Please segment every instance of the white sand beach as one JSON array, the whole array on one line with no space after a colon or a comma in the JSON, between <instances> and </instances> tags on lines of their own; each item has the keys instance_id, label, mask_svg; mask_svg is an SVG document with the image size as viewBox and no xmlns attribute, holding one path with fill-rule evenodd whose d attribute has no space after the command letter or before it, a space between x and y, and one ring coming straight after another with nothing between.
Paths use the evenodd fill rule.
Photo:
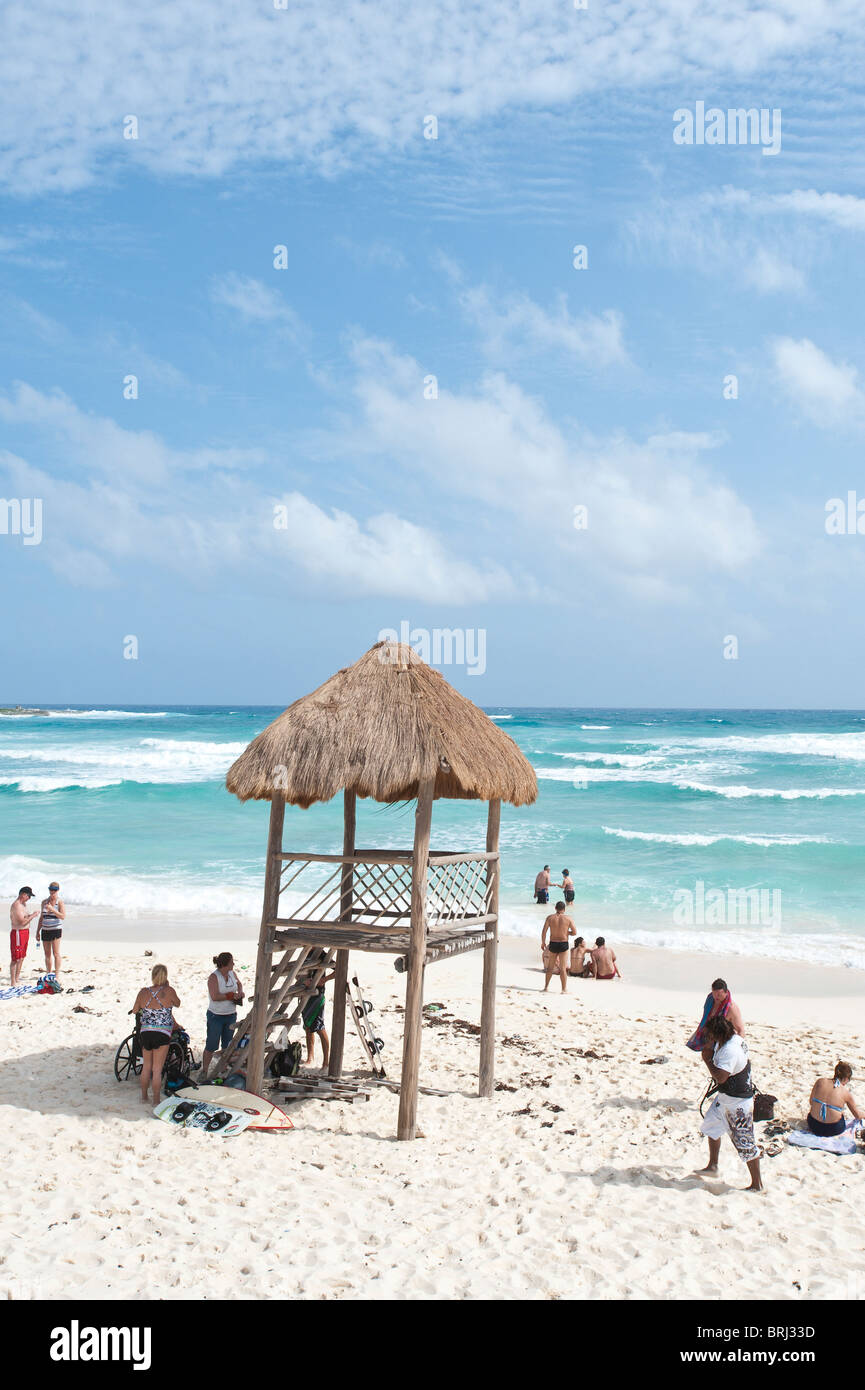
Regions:
<instances>
[{"instance_id":1,"label":"white sand beach","mask_svg":"<svg viewBox=\"0 0 865 1390\"><path fill-rule=\"evenodd\" d=\"M481 958L476 952L428 969L426 999L446 1006L424 1029L421 1080L449 1095L420 1097L418 1141L396 1142L397 1095L373 1088L368 1102L294 1101L288 1107L297 1128L287 1134L248 1132L232 1139L170 1129L139 1104L137 1083L117 1084L112 1071L115 1048L131 1027L126 1013L155 960L165 960L184 1005L177 1012L200 1056L210 955L229 941L248 981L254 965L255 924L229 918L193 932L186 921L121 922L88 913L65 932L67 989L93 984L93 992L0 1001L0 1106L13 1157L5 1168L0 1295L11 1299L432 1298L820 1299L865 1296L861 1225L862 1156L833 1157L766 1140L765 1196L746 1195L747 1173L725 1140L716 1181L692 1175L706 1157L696 1108L707 1078L699 1058L684 1048L713 974L724 973L744 1011L756 1080L779 1097L778 1118L800 1120L812 1080L843 1057L854 1067L854 1090L865 1065L864 978L854 971L626 949L619 953L625 981L605 984L573 979L564 998L555 980L545 996L533 943L502 939L497 1008L497 1090L491 1102L476 1097ZM352 958L377 1009L389 1073L399 1075L403 981L387 956ZM359 1042L348 1025L345 1073L356 1080L368 1075ZM36 978L32 945L22 981Z\"/></svg>"}]
</instances>

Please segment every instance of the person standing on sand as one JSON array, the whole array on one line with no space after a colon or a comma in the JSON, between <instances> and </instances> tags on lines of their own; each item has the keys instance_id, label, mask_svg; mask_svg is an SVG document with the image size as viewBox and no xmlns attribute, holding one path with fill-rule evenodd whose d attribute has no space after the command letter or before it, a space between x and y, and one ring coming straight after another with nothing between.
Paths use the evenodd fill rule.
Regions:
<instances>
[{"instance_id":1,"label":"person standing on sand","mask_svg":"<svg viewBox=\"0 0 865 1390\"><path fill-rule=\"evenodd\" d=\"M729 1017L716 1015L705 1024L706 1045L703 1050L703 1059L718 1090L701 1126L701 1133L707 1137L709 1146L709 1163L699 1171L701 1176L716 1177L722 1137L726 1134L749 1171L751 1182L748 1191L763 1192L760 1169L760 1151L755 1140L753 1124L753 1090L747 1043L735 1032Z\"/></svg>"},{"instance_id":2,"label":"person standing on sand","mask_svg":"<svg viewBox=\"0 0 865 1390\"><path fill-rule=\"evenodd\" d=\"M33 919L39 916L39 911L28 912L29 901L34 897L33 890L26 885L20 889L10 908L10 949L11 953L10 970L10 983L12 987L17 987L29 943L29 926Z\"/></svg>"},{"instance_id":3,"label":"person standing on sand","mask_svg":"<svg viewBox=\"0 0 865 1390\"><path fill-rule=\"evenodd\" d=\"M570 936L576 936L576 929L572 920L565 913L565 903L560 901L555 904L555 912L547 917L543 927L541 941L542 953L548 952L545 961L545 983L542 991L546 992L553 974L558 972L561 980L562 992L567 992L567 968ZM547 934L550 938L547 944Z\"/></svg>"},{"instance_id":4,"label":"person standing on sand","mask_svg":"<svg viewBox=\"0 0 865 1390\"><path fill-rule=\"evenodd\" d=\"M599 936L596 940L594 948L590 952L592 977L597 980L610 980L621 977L616 961L615 952L605 945L605 937Z\"/></svg>"},{"instance_id":5,"label":"person standing on sand","mask_svg":"<svg viewBox=\"0 0 865 1390\"><path fill-rule=\"evenodd\" d=\"M745 1029L741 1009L733 1000L725 980L718 978L713 983L704 1003L703 1014L700 1024L686 1044L692 1051L702 1051L705 1044L705 1028L709 1019L720 1016L729 1018L734 1030L739 1036L744 1037Z\"/></svg>"},{"instance_id":6,"label":"person standing on sand","mask_svg":"<svg viewBox=\"0 0 865 1390\"><path fill-rule=\"evenodd\" d=\"M148 1103L148 1087L152 1085L153 1106L159 1104L162 1073L175 1023L172 1012L173 1008L179 1006L181 1001L168 981L168 971L164 965L155 965L152 970L152 987L143 987L136 997L132 1012L140 1015L140 1030L139 1034L143 1063L140 1079L141 1089L141 1103Z\"/></svg>"},{"instance_id":7,"label":"person standing on sand","mask_svg":"<svg viewBox=\"0 0 865 1390\"><path fill-rule=\"evenodd\" d=\"M59 884L53 881L49 886L49 897L42 902L40 919L37 929L37 945L41 938L45 956L46 972L53 973L59 979L61 964L60 942L62 935L62 926L66 916L65 905L59 897Z\"/></svg>"},{"instance_id":8,"label":"person standing on sand","mask_svg":"<svg viewBox=\"0 0 865 1390\"><path fill-rule=\"evenodd\" d=\"M551 886L550 871L549 865L545 865L536 877L534 888L534 895L536 902L540 905L545 905L549 903L549 891Z\"/></svg>"},{"instance_id":9,"label":"person standing on sand","mask_svg":"<svg viewBox=\"0 0 865 1390\"><path fill-rule=\"evenodd\" d=\"M209 1003L206 1016L206 1041L201 1066L202 1079L206 1081L210 1065L215 1053L228 1047L232 1039L237 1018L237 1006L244 998L242 987L233 969L233 955L227 951L213 958L215 969L208 978Z\"/></svg>"}]
</instances>

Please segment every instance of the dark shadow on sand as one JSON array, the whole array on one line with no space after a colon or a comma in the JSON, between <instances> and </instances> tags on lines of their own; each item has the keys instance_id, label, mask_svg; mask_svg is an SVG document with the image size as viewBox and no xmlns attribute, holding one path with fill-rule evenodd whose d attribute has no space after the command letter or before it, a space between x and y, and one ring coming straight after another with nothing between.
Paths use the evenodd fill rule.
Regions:
<instances>
[{"instance_id":1,"label":"dark shadow on sand","mask_svg":"<svg viewBox=\"0 0 865 1390\"><path fill-rule=\"evenodd\" d=\"M684 1100L680 1097L654 1097L650 1098L642 1097L618 1096L599 1102L597 1108L633 1108L644 1112L662 1107L678 1112L696 1110L695 1102Z\"/></svg>"},{"instance_id":2,"label":"dark shadow on sand","mask_svg":"<svg viewBox=\"0 0 865 1390\"><path fill-rule=\"evenodd\" d=\"M669 1177L665 1168L657 1165L640 1165L627 1168L617 1168L610 1166L605 1166L588 1175L596 1186L616 1185L633 1186L649 1185L660 1188L679 1190L705 1190L715 1196L739 1190L720 1179L702 1179L692 1172L682 1177Z\"/></svg>"}]
</instances>

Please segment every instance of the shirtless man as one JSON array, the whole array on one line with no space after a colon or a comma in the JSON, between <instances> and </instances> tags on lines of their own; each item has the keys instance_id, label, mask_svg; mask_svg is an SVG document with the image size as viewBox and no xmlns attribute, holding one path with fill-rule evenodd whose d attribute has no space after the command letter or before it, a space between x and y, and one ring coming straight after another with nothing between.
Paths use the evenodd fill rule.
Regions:
<instances>
[{"instance_id":1,"label":"shirtless man","mask_svg":"<svg viewBox=\"0 0 865 1390\"><path fill-rule=\"evenodd\" d=\"M547 904L549 901L549 891L551 884L549 865L545 865L536 877L534 888L534 897L538 904Z\"/></svg>"},{"instance_id":2,"label":"shirtless man","mask_svg":"<svg viewBox=\"0 0 865 1390\"><path fill-rule=\"evenodd\" d=\"M546 992L553 974L558 972L561 980L562 992L567 992L567 965L569 957L569 936L576 936L576 929L572 920L565 913L565 903L561 900L555 904L555 912L547 917L543 927L541 941L542 953L550 953L545 955L545 977L544 992ZM546 942L549 932L549 943Z\"/></svg>"},{"instance_id":3,"label":"shirtless man","mask_svg":"<svg viewBox=\"0 0 865 1390\"><path fill-rule=\"evenodd\" d=\"M594 948L590 951L592 975L595 980L610 980L621 976L617 965L615 952L606 946L604 937L599 936L596 940Z\"/></svg>"},{"instance_id":4,"label":"shirtless man","mask_svg":"<svg viewBox=\"0 0 865 1390\"><path fill-rule=\"evenodd\" d=\"M29 942L29 926L32 920L39 915L38 911L28 913L27 909L30 900L34 897L33 890L26 885L20 889L17 897L10 907L10 920L11 924L10 937L11 954L10 973L10 982L13 987L18 985Z\"/></svg>"}]
</instances>

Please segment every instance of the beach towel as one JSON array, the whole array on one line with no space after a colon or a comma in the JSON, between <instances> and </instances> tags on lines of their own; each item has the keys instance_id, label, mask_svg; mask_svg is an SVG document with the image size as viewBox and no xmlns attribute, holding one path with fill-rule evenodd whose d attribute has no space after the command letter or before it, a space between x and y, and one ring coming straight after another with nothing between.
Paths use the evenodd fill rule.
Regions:
<instances>
[{"instance_id":1,"label":"beach towel","mask_svg":"<svg viewBox=\"0 0 865 1390\"><path fill-rule=\"evenodd\" d=\"M715 1004L714 998L711 991L705 1001L702 1017L698 1028L686 1043L687 1048L700 1052L705 1045L705 1040L703 1036L703 1031ZM729 993L724 1005L718 1012L720 1016L726 1015L732 1002L732 997Z\"/></svg>"},{"instance_id":2,"label":"beach towel","mask_svg":"<svg viewBox=\"0 0 865 1390\"><path fill-rule=\"evenodd\" d=\"M856 1131L861 1130L863 1121L852 1118L847 1121L844 1133L832 1136L817 1136L807 1129L792 1130L787 1136L787 1142L791 1145L821 1150L830 1153L847 1155L857 1153Z\"/></svg>"},{"instance_id":3,"label":"beach towel","mask_svg":"<svg viewBox=\"0 0 865 1390\"><path fill-rule=\"evenodd\" d=\"M37 985L20 985L13 987L8 987L0 991L0 1000L16 998L32 993L36 993Z\"/></svg>"}]
</instances>

